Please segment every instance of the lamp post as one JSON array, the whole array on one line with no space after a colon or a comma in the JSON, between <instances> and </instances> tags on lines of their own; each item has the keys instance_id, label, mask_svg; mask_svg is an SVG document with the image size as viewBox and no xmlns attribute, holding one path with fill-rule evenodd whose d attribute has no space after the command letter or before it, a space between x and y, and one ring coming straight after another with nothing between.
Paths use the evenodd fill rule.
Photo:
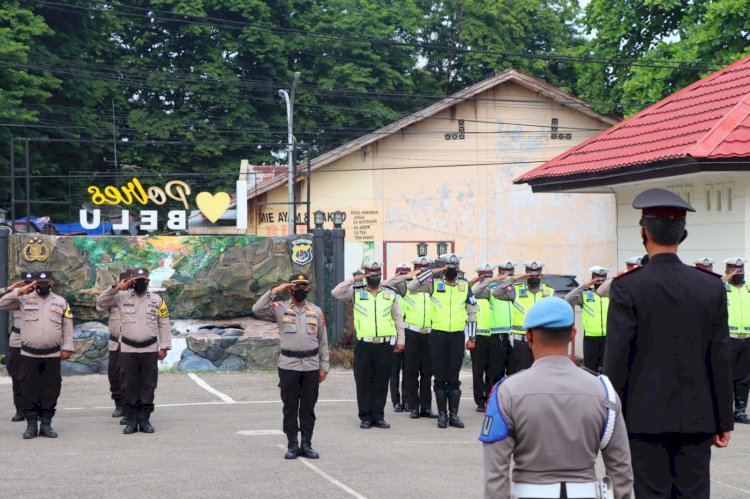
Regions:
<instances>
[{"instance_id":1,"label":"lamp post","mask_svg":"<svg viewBox=\"0 0 750 499\"><path fill-rule=\"evenodd\" d=\"M417 244L417 253L418 257L423 257L427 256L428 248L427 243L423 242L421 242Z\"/></svg>"},{"instance_id":2,"label":"lamp post","mask_svg":"<svg viewBox=\"0 0 750 499\"><path fill-rule=\"evenodd\" d=\"M436 244L437 248L438 258L442 255L447 253L448 251L448 243L444 242L440 242Z\"/></svg>"},{"instance_id":3,"label":"lamp post","mask_svg":"<svg viewBox=\"0 0 750 499\"><path fill-rule=\"evenodd\" d=\"M334 211L333 218L334 228L332 232L333 240L333 281L332 288L344 280L344 245L345 231L342 227L345 216L344 212L340 211ZM340 343L344 336L344 325L345 321L344 308L342 302L338 300L333 300L334 329L333 340Z\"/></svg>"},{"instance_id":4,"label":"lamp post","mask_svg":"<svg viewBox=\"0 0 750 499\"><path fill-rule=\"evenodd\" d=\"M284 98L286 103L288 126L288 225L288 231L289 235L296 233L296 215L294 189L294 160L293 113L294 97L297 83L300 76L300 72L295 72L291 88L289 93L282 89L277 92Z\"/></svg>"},{"instance_id":5,"label":"lamp post","mask_svg":"<svg viewBox=\"0 0 750 499\"><path fill-rule=\"evenodd\" d=\"M313 237L314 272L315 286L315 302L321 309L325 310L325 301L330 289L326 286L325 271L325 231L322 226L325 220L325 212L318 210L313 213L314 227L312 231Z\"/></svg>"}]
</instances>

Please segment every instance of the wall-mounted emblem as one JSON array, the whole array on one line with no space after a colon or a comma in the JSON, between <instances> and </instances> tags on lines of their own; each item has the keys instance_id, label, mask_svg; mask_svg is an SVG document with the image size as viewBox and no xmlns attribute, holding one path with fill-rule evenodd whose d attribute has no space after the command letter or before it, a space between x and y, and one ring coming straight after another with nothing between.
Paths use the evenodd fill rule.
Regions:
<instances>
[{"instance_id":1,"label":"wall-mounted emblem","mask_svg":"<svg viewBox=\"0 0 750 499\"><path fill-rule=\"evenodd\" d=\"M51 251L49 247L43 240L38 237L34 237L22 248L22 254L25 261L30 262L38 261L43 262L48 260L51 254Z\"/></svg>"},{"instance_id":2,"label":"wall-mounted emblem","mask_svg":"<svg viewBox=\"0 0 750 499\"><path fill-rule=\"evenodd\" d=\"M312 241L308 239L299 239L292 241L291 258L293 262L298 265L304 265L309 263L313 260Z\"/></svg>"}]
</instances>

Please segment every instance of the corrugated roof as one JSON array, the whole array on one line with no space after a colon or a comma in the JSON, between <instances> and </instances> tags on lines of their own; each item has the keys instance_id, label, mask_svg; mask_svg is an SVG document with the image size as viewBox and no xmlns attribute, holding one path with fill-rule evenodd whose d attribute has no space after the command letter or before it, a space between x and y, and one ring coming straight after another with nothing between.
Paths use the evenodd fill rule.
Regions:
<instances>
[{"instance_id":1,"label":"corrugated roof","mask_svg":"<svg viewBox=\"0 0 750 499\"><path fill-rule=\"evenodd\" d=\"M603 171L605 177L608 170L626 171L629 167L635 170L647 168L648 164L669 160L689 158L706 160L750 156L750 55L696 82L530 171L516 179L513 183L523 183Z\"/></svg>"}]
</instances>

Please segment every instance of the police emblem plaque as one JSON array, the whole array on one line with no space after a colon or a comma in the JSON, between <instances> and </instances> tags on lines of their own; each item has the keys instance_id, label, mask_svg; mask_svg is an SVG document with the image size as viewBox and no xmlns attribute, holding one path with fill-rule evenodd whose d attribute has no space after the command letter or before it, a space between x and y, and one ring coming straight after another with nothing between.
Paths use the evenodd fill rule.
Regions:
<instances>
[{"instance_id":1,"label":"police emblem plaque","mask_svg":"<svg viewBox=\"0 0 750 499\"><path fill-rule=\"evenodd\" d=\"M292 262L298 265L304 265L309 263L313 260L312 241L308 239L297 239L292 242L291 256Z\"/></svg>"},{"instance_id":2,"label":"police emblem plaque","mask_svg":"<svg viewBox=\"0 0 750 499\"><path fill-rule=\"evenodd\" d=\"M25 261L30 262L38 261L43 262L49 259L51 252L49 247L40 237L34 237L22 248L22 254Z\"/></svg>"}]
</instances>

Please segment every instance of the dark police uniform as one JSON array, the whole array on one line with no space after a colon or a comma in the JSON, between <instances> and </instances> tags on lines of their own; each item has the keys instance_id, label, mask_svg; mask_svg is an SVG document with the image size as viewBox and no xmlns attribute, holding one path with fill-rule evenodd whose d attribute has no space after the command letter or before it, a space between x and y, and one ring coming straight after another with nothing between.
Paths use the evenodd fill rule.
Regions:
<instances>
[{"instance_id":1,"label":"dark police uniform","mask_svg":"<svg viewBox=\"0 0 750 499\"><path fill-rule=\"evenodd\" d=\"M709 498L710 449L713 434L732 430L732 384L729 357L729 340L726 292L718 276L683 264L674 252L650 255L647 265L620 275L611 284L604 366L604 372L611 380L621 399L629 436L635 479L635 494L638 499L673 497ZM661 189L649 189L635 198L633 207L643 209L643 217L674 218L685 217L686 210L694 211L692 207L672 192Z\"/></svg>"},{"instance_id":2,"label":"dark police uniform","mask_svg":"<svg viewBox=\"0 0 750 499\"><path fill-rule=\"evenodd\" d=\"M405 357L405 352L398 352L394 351L393 354L389 384L391 400L395 412L411 411L407 398L406 393ZM403 297L405 295L395 286L399 285L404 291L406 287L405 281L400 277L409 273L411 269L407 263L400 263L396 269L396 276L393 278L384 282L383 285L395 289L398 293L398 299L402 312L406 315L405 305Z\"/></svg>"},{"instance_id":3,"label":"dark police uniform","mask_svg":"<svg viewBox=\"0 0 750 499\"><path fill-rule=\"evenodd\" d=\"M13 324L9 340L9 354L7 362L7 370L12 382L12 388L13 400L16 412L11 419L12 422L19 422L25 420L24 410L22 408L22 399L19 376L19 371L21 351L21 326L23 321L21 310L13 310ZM32 283L32 272L22 272L21 278L24 285ZM13 290L0 289L0 296L4 295Z\"/></svg>"},{"instance_id":4,"label":"dark police uniform","mask_svg":"<svg viewBox=\"0 0 750 499\"><path fill-rule=\"evenodd\" d=\"M52 273L48 271L32 272L32 279L37 283L35 292L20 295L18 288L0 298L0 309L21 310L21 353L19 367L19 375L22 407L27 421L27 428L23 436L27 440L40 434L52 438L57 437L57 433L51 428L51 421L54 415L61 388L61 352L65 351L68 357L73 350L73 327L72 314L66 300L50 291L45 295L43 287L51 288L53 281ZM40 419L42 424L37 430L37 423Z\"/></svg>"},{"instance_id":5,"label":"dark police uniform","mask_svg":"<svg viewBox=\"0 0 750 499\"><path fill-rule=\"evenodd\" d=\"M288 438L290 452L286 457L291 459L300 455L304 457L319 458L318 454L312 450L311 441L316 419L314 410L318 397L321 372L327 373L329 369L329 354L326 322L322 309L306 300L302 306L295 305L291 299L273 303L274 294L270 289L253 305L252 310L259 318L275 321L279 325L280 353L278 362L279 384L283 406L283 429ZM304 274L293 274L288 281L293 284L310 284L309 278ZM298 433L301 429L302 436L302 452L298 453Z\"/></svg>"}]
</instances>

